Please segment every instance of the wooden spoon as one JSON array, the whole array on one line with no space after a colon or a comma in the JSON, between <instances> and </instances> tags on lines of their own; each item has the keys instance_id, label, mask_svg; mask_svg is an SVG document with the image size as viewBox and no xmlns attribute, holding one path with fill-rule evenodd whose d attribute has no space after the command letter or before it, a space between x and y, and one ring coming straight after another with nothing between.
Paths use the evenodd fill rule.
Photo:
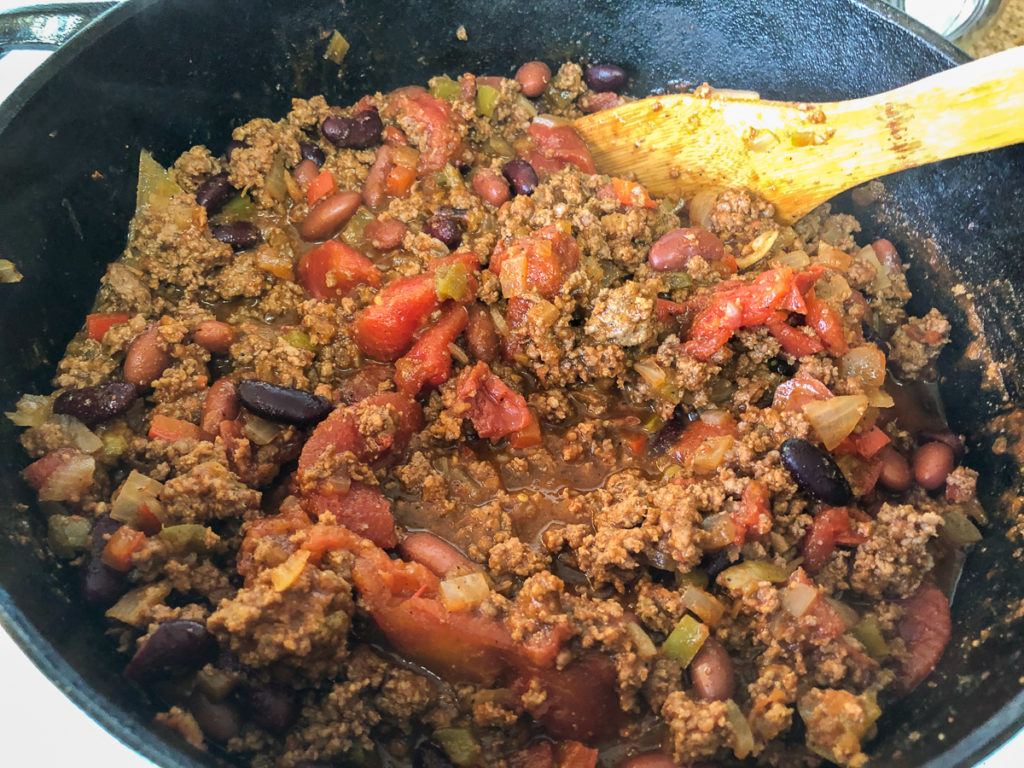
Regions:
<instances>
[{"instance_id":1,"label":"wooden spoon","mask_svg":"<svg viewBox=\"0 0 1024 768\"><path fill-rule=\"evenodd\" d=\"M681 197L708 187L745 187L776 205L778 220L789 224L839 192L880 176L927 163L1024 141L1024 45L975 61L875 96L839 102L807 103L762 101L756 94L740 94L701 89L696 93L655 96L582 117L574 125L589 146L599 170L614 176L633 176L656 195Z\"/></svg>"}]
</instances>

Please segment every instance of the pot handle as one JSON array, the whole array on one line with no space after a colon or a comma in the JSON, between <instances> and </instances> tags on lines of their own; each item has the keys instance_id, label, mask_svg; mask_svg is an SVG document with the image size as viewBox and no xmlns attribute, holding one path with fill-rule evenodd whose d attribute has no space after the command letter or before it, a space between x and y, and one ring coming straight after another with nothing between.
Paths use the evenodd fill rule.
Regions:
<instances>
[{"instance_id":1,"label":"pot handle","mask_svg":"<svg viewBox=\"0 0 1024 768\"><path fill-rule=\"evenodd\" d=\"M79 3L59 3L29 6L0 13L0 56L19 49L55 49L64 44L81 29L118 3L114 2L83 2Z\"/></svg>"}]
</instances>

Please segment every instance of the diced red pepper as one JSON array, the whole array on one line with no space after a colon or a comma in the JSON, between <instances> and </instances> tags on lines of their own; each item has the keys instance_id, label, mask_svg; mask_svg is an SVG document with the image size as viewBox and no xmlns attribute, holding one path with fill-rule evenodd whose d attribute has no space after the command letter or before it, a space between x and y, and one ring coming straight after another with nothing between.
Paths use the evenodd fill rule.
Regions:
<instances>
[{"instance_id":1,"label":"diced red pepper","mask_svg":"<svg viewBox=\"0 0 1024 768\"><path fill-rule=\"evenodd\" d=\"M432 275L426 273L396 279L384 287L374 302L360 312L355 319L354 336L356 344L363 353L379 361L388 362L396 360L410 348L416 331L427 317L439 306Z\"/></svg>"},{"instance_id":2,"label":"diced red pepper","mask_svg":"<svg viewBox=\"0 0 1024 768\"><path fill-rule=\"evenodd\" d=\"M106 333L115 325L127 322L132 318L128 313L110 312L106 313L94 313L86 315L86 326L88 337L93 340L98 341L102 341Z\"/></svg>"},{"instance_id":3,"label":"diced red pepper","mask_svg":"<svg viewBox=\"0 0 1024 768\"><path fill-rule=\"evenodd\" d=\"M730 418L720 424L712 424L699 420L690 423L683 431L679 438L672 446L668 452L680 461L685 462L703 445L706 440L713 437L730 436L737 437L738 431L735 422Z\"/></svg>"},{"instance_id":4,"label":"diced red pepper","mask_svg":"<svg viewBox=\"0 0 1024 768\"><path fill-rule=\"evenodd\" d=\"M397 541L390 502L378 488L353 481L345 493L313 492L302 496L302 507L313 519L318 519L326 512L332 513L338 524L386 549L395 548ZM321 533L317 533L318 539L307 541L304 547L313 551L331 549L326 544L329 540Z\"/></svg>"},{"instance_id":5,"label":"diced red pepper","mask_svg":"<svg viewBox=\"0 0 1024 768\"><path fill-rule=\"evenodd\" d=\"M192 439L198 440L202 438L200 426L190 422L158 414L154 414L152 418L148 435L150 439L162 439L174 442L179 440Z\"/></svg>"},{"instance_id":6,"label":"diced red pepper","mask_svg":"<svg viewBox=\"0 0 1024 768\"><path fill-rule=\"evenodd\" d=\"M570 233L555 225L547 225L531 235L520 237L508 243L499 243L492 256L489 269L501 279L503 294L510 299L534 291L549 299L556 297L567 276L577 267L579 260L579 251L575 240Z\"/></svg>"},{"instance_id":7,"label":"diced red pepper","mask_svg":"<svg viewBox=\"0 0 1024 768\"><path fill-rule=\"evenodd\" d=\"M132 556L143 544L147 538L145 534L128 526L122 526L113 533L107 542L101 554L101 561L108 566L118 571L126 572L132 568Z\"/></svg>"},{"instance_id":8,"label":"diced red pepper","mask_svg":"<svg viewBox=\"0 0 1024 768\"><path fill-rule=\"evenodd\" d=\"M539 174L542 170L549 171L557 171L570 164L585 173L596 174L596 168L591 154L586 144L570 124L551 125L535 121L528 127L528 132L538 145L526 154L525 158Z\"/></svg>"},{"instance_id":9,"label":"diced red pepper","mask_svg":"<svg viewBox=\"0 0 1024 768\"><path fill-rule=\"evenodd\" d=\"M744 542L757 539L769 532L772 525L770 498L763 486L756 480L750 480L744 490L737 508L731 515L736 532L736 545L741 547Z\"/></svg>"},{"instance_id":10,"label":"diced red pepper","mask_svg":"<svg viewBox=\"0 0 1024 768\"><path fill-rule=\"evenodd\" d=\"M468 417L480 437L495 439L523 430L529 423L531 414L524 398L505 384L497 375L493 374L486 363L479 362L472 368L464 369L457 382L456 393L460 400L469 404Z\"/></svg>"},{"instance_id":11,"label":"diced red pepper","mask_svg":"<svg viewBox=\"0 0 1024 768\"><path fill-rule=\"evenodd\" d=\"M394 165L388 173L385 185L386 194L390 196L400 198L407 194L416 178L416 169L400 165Z\"/></svg>"},{"instance_id":12,"label":"diced red pepper","mask_svg":"<svg viewBox=\"0 0 1024 768\"><path fill-rule=\"evenodd\" d=\"M825 400L834 397L833 393L820 381L808 375L803 375L785 381L776 388L773 399L773 407L782 410L792 412L802 412L803 405L813 400Z\"/></svg>"},{"instance_id":13,"label":"diced red pepper","mask_svg":"<svg viewBox=\"0 0 1024 768\"><path fill-rule=\"evenodd\" d=\"M805 296L807 307L806 321L808 326L813 328L830 353L835 356L845 355L848 350L841 319L836 311L824 301L818 299L811 289Z\"/></svg>"},{"instance_id":14,"label":"diced red pepper","mask_svg":"<svg viewBox=\"0 0 1024 768\"><path fill-rule=\"evenodd\" d=\"M509 440L509 446L514 449L522 449L532 447L541 444L542 440L542 434L540 424L535 414L531 409L529 421L526 426L518 431L511 434Z\"/></svg>"},{"instance_id":15,"label":"diced red pepper","mask_svg":"<svg viewBox=\"0 0 1024 768\"><path fill-rule=\"evenodd\" d=\"M376 288L380 285L382 277L380 270L364 255L347 245L335 240L328 240L302 256L298 265L298 281L310 296L317 299L339 299L345 297L359 284L367 284Z\"/></svg>"},{"instance_id":16,"label":"diced red pepper","mask_svg":"<svg viewBox=\"0 0 1024 768\"><path fill-rule=\"evenodd\" d=\"M897 680L903 690L910 691L923 681L932 671L940 658L951 636L951 620L948 598L938 587L924 583L914 594L902 601L903 615L897 626L899 634L906 645L908 652Z\"/></svg>"},{"instance_id":17,"label":"diced red pepper","mask_svg":"<svg viewBox=\"0 0 1024 768\"><path fill-rule=\"evenodd\" d=\"M451 374L452 362L449 347L465 329L468 323L468 313L465 307L451 302L443 311L437 323L425 331L406 354L396 362L395 383L399 390L414 398L425 386L436 387L448 380Z\"/></svg>"},{"instance_id":18,"label":"diced red pepper","mask_svg":"<svg viewBox=\"0 0 1024 768\"><path fill-rule=\"evenodd\" d=\"M338 187L331 172L325 169L309 184L306 194L308 205L311 207L321 199L337 191Z\"/></svg>"},{"instance_id":19,"label":"diced red pepper","mask_svg":"<svg viewBox=\"0 0 1024 768\"><path fill-rule=\"evenodd\" d=\"M867 540L853 529L848 511L845 507L823 509L814 517L801 544L804 560L803 565L808 572L815 573L825 564L837 545L855 546Z\"/></svg>"},{"instance_id":20,"label":"diced red pepper","mask_svg":"<svg viewBox=\"0 0 1024 768\"><path fill-rule=\"evenodd\" d=\"M638 183L619 178L613 177L609 183L601 187L598 191L598 197L616 198L621 205L626 206L650 208L657 207L657 202L652 200L646 188Z\"/></svg>"},{"instance_id":21,"label":"diced red pepper","mask_svg":"<svg viewBox=\"0 0 1024 768\"><path fill-rule=\"evenodd\" d=\"M870 430L862 434L852 436L857 452L865 458L869 459L875 456L876 453L891 442L889 436L879 427L875 426Z\"/></svg>"},{"instance_id":22,"label":"diced red pepper","mask_svg":"<svg viewBox=\"0 0 1024 768\"><path fill-rule=\"evenodd\" d=\"M799 359L824 351L824 346L819 339L808 335L786 323L784 313L775 311L766 324L770 334L779 342L785 352L795 358Z\"/></svg>"}]
</instances>

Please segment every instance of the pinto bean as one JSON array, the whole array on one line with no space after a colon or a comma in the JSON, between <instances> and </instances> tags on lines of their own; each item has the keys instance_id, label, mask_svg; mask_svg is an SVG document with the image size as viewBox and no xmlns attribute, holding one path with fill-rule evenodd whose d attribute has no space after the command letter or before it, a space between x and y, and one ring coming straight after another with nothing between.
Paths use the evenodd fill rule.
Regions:
<instances>
[{"instance_id":1,"label":"pinto bean","mask_svg":"<svg viewBox=\"0 0 1024 768\"><path fill-rule=\"evenodd\" d=\"M292 171L292 175L295 180L301 187L305 187L317 178L319 171L317 164L312 160L307 158L299 162Z\"/></svg>"},{"instance_id":2,"label":"pinto bean","mask_svg":"<svg viewBox=\"0 0 1024 768\"><path fill-rule=\"evenodd\" d=\"M692 661L690 667L691 681L699 697L705 701L724 700L732 697L735 685L735 679L732 661L727 651L715 637L708 637Z\"/></svg>"},{"instance_id":3,"label":"pinto bean","mask_svg":"<svg viewBox=\"0 0 1024 768\"><path fill-rule=\"evenodd\" d=\"M910 465L904 456L891 446L885 446L876 455L881 462L881 468L878 480L885 489L895 492L903 492L909 489L913 482L914 478Z\"/></svg>"},{"instance_id":4,"label":"pinto bean","mask_svg":"<svg viewBox=\"0 0 1024 768\"><path fill-rule=\"evenodd\" d=\"M408 228L402 221L395 219L375 219L367 224L364 230L364 236L375 249L384 252L391 251L401 246Z\"/></svg>"},{"instance_id":5,"label":"pinto bean","mask_svg":"<svg viewBox=\"0 0 1024 768\"><path fill-rule=\"evenodd\" d=\"M524 95L530 98L535 98L541 95L551 78L552 74L550 67L543 61L530 61L522 65L515 74L515 79L519 84Z\"/></svg>"},{"instance_id":6,"label":"pinto bean","mask_svg":"<svg viewBox=\"0 0 1024 768\"><path fill-rule=\"evenodd\" d=\"M915 453L913 459L914 477L918 484L928 490L935 490L944 485L948 476L955 466L955 457L952 449L948 444L938 441L933 441L920 446Z\"/></svg>"},{"instance_id":7,"label":"pinto bean","mask_svg":"<svg viewBox=\"0 0 1024 768\"><path fill-rule=\"evenodd\" d=\"M496 359L500 345L495 324L488 309L479 303L473 303L468 307L469 315L468 323L465 333L467 346L470 353L475 359L489 363Z\"/></svg>"},{"instance_id":8,"label":"pinto bean","mask_svg":"<svg viewBox=\"0 0 1024 768\"><path fill-rule=\"evenodd\" d=\"M215 354L223 355L227 354L236 337L235 329L230 324L215 320L206 320L198 324L191 335L194 342L208 351Z\"/></svg>"},{"instance_id":9,"label":"pinto bean","mask_svg":"<svg viewBox=\"0 0 1024 768\"><path fill-rule=\"evenodd\" d=\"M203 406L200 424L202 431L209 435L217 435L222 421L235 419L239 416L240 408L235 382L227 378L221 378L214 382L207 393Z\"/></svg>"},{"instance_id":10,"label":"pinto bean","mask_svg":"<svg viewBox=\"0 0 1024 768\"><path fill-rule=\"evenodd\" d=\"M346 225L362 202L362 194L351 190L330 195L318 202L309 211L305 219L298 227L299 234L305 241L319 241L326 240Z\"/></svg>"},{"instance_id":11,"label":"pinto bean","mask_svg":"<svg viewBox=\"0 0 1024 768\"><path fill-rule=\"evenodd\" d=\"M168 352L163 348L159 335L159 330L157 326L153 326L135 338L127 350L124 366L124 379L140 389L148 389L156 379L160 377L164 371L171 363L171 358Z\"/></svg>"},{"instance_id":12,"label":"pinto bean","mask_svg":"<svg viewBox=\"0 0 1024 768\"><path fill-rule=\"evenodd\" d=\"M496 207L500 206L509 200L511 194L508 181L500 173L488 168L481 168L474 173L472 179L472 185L477 194L486 202Z\"/></svg>"},{"instance_id":13,"label":"pinto bean","mask_svg":"<svg viewBox=\"0 0 1024 768\"><path fill-rule=\"evenodd\" d=\"M579 99L578 104L581 110L585 113L590 114L612 108L618 105L619 101L618 95L612 92L598 92L586 94Z\"/></svg>"},{"instance_id":14,"label":"pinto bean","mask_svg":"<svg viewBox=\"0 0 1024 768\"><path fill-rule=\"evenodd\" d=\"M407 535L398 545L398 552L403 558L422 564L436 575L443 578L448 572L457 567L473 567L473 563L469 560L455 547L434 534L423 532L417 532Z\"/></svg>"},{"instance_id":15,"label":"pinto bean","mask_svg":"<svg viewBox=\"0 0 1024 768\"><path fill-rule=\"evenodd\" d=\"M902 272L902 262L894 245L888 239L879 239L870 244L876 257L883 266L891 272Z\"/></svg>"},{"instance_id":16,"label":"pinto bean","mask_svg":"<svg viewBox=\"0 0 1024 768\"><path fill-rule=\"evenodd\" d=\"M664 235L652 244L647 258L652 268L659 271L671 271L683 269L691 258L699 256L706 261L720 260L724 254L724 245L716 235L702 228L689 227L675 229Z\"/></svg>"}]
</instances>

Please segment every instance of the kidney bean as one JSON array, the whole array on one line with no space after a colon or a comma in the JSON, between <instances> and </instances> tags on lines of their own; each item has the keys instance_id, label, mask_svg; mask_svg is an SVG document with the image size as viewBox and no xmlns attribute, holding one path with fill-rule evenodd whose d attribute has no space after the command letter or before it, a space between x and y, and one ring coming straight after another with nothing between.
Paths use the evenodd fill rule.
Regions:
<instances>
[{"instance_id":1,"label":"kidney bean","mask_svg":"<svg viewBox=\"0 0 1024 768\"><path fill-rule=\"evenodd\" d=\"M210 225L210 231L214 238L231 246L232 250L237 252L251 248L260 242L261 237L258 228L250 222L244 221L230 222Z\"/></svg>"},{"instance_id":2,"label":"kidney bean","mask_svg":"<svg viewBox=\"0 0 1024 768\"><path fill-rule=\"evenodd\" d=\"M916 451L913 457L913 465L914 477L918 484L928 490L936 490L944 485L948 476L955 466L955 456L952 448L944 442L934 441L920 446Z\"/></svg>"},{"instance_id":3,"label":"kidney bean","mask_svg":"<svg viewBox=\"0 0 1024 768\"><path fill-rule=\"evenodd\" d=\"M424 532L416 532L408 535L398 544L398 552L404 559L413 561L422 564L436 575L443 578L448 572L457 567L472 567L473 563L451 544L432 533Z\"/></svg>"},{"instance_id":4,"label":"kidney bean","mask_svg":"<svg viewBox=\"0 0 1024 768\"><path fill-rule=\"evenodd\" d=\"M684 269L688 261L697 255L707 261L720 260L724 254L724 245L716 235L704 229L691 227L674 229L653 242L647 258L651 267L659 271L672 271Z\"/></svg>"},{"instance_id":5,"label":"kidney bean","mask_svg":"<svg viewBox=\"0 0 1024 768\"><path fill-rule=\"evenodd\" d=\"M475 359L488 363L493 362L496 358L500 347L500 343L494 322L488 309L479 303L474 303L468 306L469 316L468 324L465 333L466 342L468 350Z\"/></svg>"},{"instance_id":6,"label":"kidney bean","mask_svg":"<svg viewBox=\"0 0 1024 768\"><path fill-rule=\"evenodd\" d=\"M221 172L210 177L198 188L195 194L197 203L205 208L210 215L218 213L224 206L227 201L235 191L229 181L227 172Z\"/></svg>"},{"instance_id":7,"label":"kidney bean","mask_svg":"<svg viewBox=\"0 0 1024 768\"><path fill-rule=\"evenodd\" d=\"M441 748L429 741L423 741L416 748L413 755L412 764L413 768L454 768L454 764L450 760L447 755Z\"/></svg>"},{"instance_id":8,"label":"kidney bean","mask_svg":"<svg viewBox=\"0 0 1024 768\"><path fill-rule=\"evenodd\" d=\"M438 213L431 216L424 222L423 231L430 236L439 240L451 250L455 250L461 242L462 236L462 229L456 220L442 214Z\"/></svg>"},{"instance_id":9,"label":"kidney bean","mask_svg":"<svg viewBox=\"0 0 1024 768\"><path fill-rule=\"evenodd\" d=\"M885 446L875 455L881 462L881 469L878 480L881 485L888 490L895 492L904 492L910 488L914 479L909 463L901 453L891 446Z\"/></svg>"},{"instance_id":10,"label":"kidney bean","mask_svg":"<svg viewBox=\"0 0 1024 768\"><path fill-rule=\"evenodd\" d=\"M207 393L203 406L200 423L201 428L207 435L218 435L221 422L234 419L238 417L240 409L236 386L233 380L226 378L221 378L214 382Z\"/></svg>"},{"instance_id":11,"label":"kidney bean","mask_svg":"<svg viewBox=\"0 0 1024 768\"><path fill-rule=\"evenodd\" d=\"M331 403L325 398L294 388L281 386L257 380L249 379L239 383L236 388L239 399L251 411L259 416L274 421L305 426L323 420L332 410Z\"/></svg>"},{"instance_id":12,"label":"kidney bean","mask_svg":"<svg viewBox=\"0 0 1024 768\"><path fill-rule=\"evenodd\" d=\"M101 561L101 554L106 545L108 537L121 527L121 523L104 514L94 519L92 527L90 546L79 572L79 586L83 598L89 605L104 609L109 608L128 590L129 584L126 578L126 574L111 568Z\"/></svg>"},{"instance_id":13,"label":"kidney bean","mask_svg":"<svg viewBox=\"0 0 1024 768\"><path fill-rule=\"evenodd\" d=\"M626 87L628 80L626 72L619 66L608 64L589 66L585 72L584 78L591 90L599 92L620 91Z\"/></svg>"},{"instance_id":14,"label":"kidney bean","mask_svg":"<svg viewBox=\"0 0 1024 768\"><path fill-rule=\"evenodd\" d=\"M928 429L924 429L917 434L917 441L921 444L929 442L942 442L949 446L952 450L957 461L958 461L964 456L965 448L962 438L950 430Z\"/></svg>"},{"instance_id":15,"label":"kidney bean","mask_svg":"<svg viewBox=\"0 0 1024 768\"><path fill-rule=\"evenodd\" d=\"M235 150L239 149L246 148L248 145L241 141L235 140L231 140L225 145L224 156L229 163Z\"/></svg>"},{"instance_id":16,"label":"kidney bean","mask_svg":"<svg viewBox=\"0 0 1024 768\"><path fill-rule=\"evenodd\" d=\"M543 61L530 61L522 65L515 74L515 79L519 84L524 95L530 98L535 98L541 95L551 78L552 74L550 67Z\"/></svg>"},{"instance_id":17,"label":"kidney bean","mask_svg":"<svg viewBox=\"0 0 1024 768\"><path fill-rule=\"evenodd\" d=\"M826 453L810 442L799 438L788 438L780 447L782 462L794 480L804 491L831 506L845 506L852 498L852 492L849 484L836 462Z\"/></svg>"},{"instance_id":18,"label":"kidney bean","mask_svg":"<svg viewBox=\"0 0 1024 768\"><path fill-rule=\"evenodd\" d=\"M726 700L732 697L735 685L733 664L727 651L715 637L708 637L692 661L689 669L692 683L699 697L706 701Z\"/></svg>"},{"instance_id":19,"label":"kidney bean","mask_svg":"<svg viewBox=\"0 0 1024 768\"><path fill-rule=\"evenodd\" d=\"M503 175L489 168L480 168L472 175L472 185L477 194L486 202L498 208L510 198L510 192L509 183Z\"/></svg>"},{"instance_id":20,"label":"kidney bean","mask_svg":"<svg viewBox=\"0 0 1024 768\"><path fill-rule=\"evenodd\" d=\"M251 720L260 727L275 734L283 734L293 725L299 714L299 710L297 698L293 690L279 685L270 684L259 688L247 690L243 695L241 702Z\"/></svg>"},{"instance_id":21,"label":"kidney bean","mask_svg":"<svg viewBox=\"0 0 1024 768\"><path fill-rule=\"evenodd\" d=\"M528 195L532 194L539 180L536 172L529 162L521 158L514 158L503 165L502 172L509 183L513 192L518 195Z\"/></svg>"},{"instance_id":22,"label":"kidney bean","mask_svg":"<svg viewBox=\"0 0 1024 768\"><path fill-rule=\"evenodd\" d=\"M583 95L578 101L578 105L583 113L590 114L612 108L618 105L619 101L619 96L612 92L601 92L597 93L590 93Z\"/></svg>"},{"instance_id":23,"label":"kidney bean","mask_svg":"<svg viewBox=\"0 0 1024 768\"><path fill-rule=\"evenodd\" d=\"M168 352L164 350L159 337L158 326L153 326L135 338L128 348L124 363L124 379L140 389L148 389L155 380L161 376L164 371L171 363L171 358Z\"/></svg>"},{"instance_id":24,"label":"kidney bean","mask_svg":"<svg viewBox=\"0 0 1024 768\"><path fill-rule=\"evenodd\" d=\"M303 159L295 167L292 171L292 175L295 180L301 187L305 188L316 179L319 174L319 169L313 160Z\"/></svg>"},{"instance_id":25,"label":"kidney bean","mask_svg":"<svg viewBox=\"0 0 1024 768\"><path fill-rule=\"evenodd\" d=\"M870 244L876 257L883 266L891 272L902 272L902 262L894 245L888 239L879 239Z\"/></svg>"},{"instance_id":26,"label":"kidney bean","mask_svg":"<svg viewBox=\"0 0 1024 768\"><path fill-rule=\"evenodd\" d=\"M236 337L235 329L230 324L215 320L206 320L199 323L191 334L192 340L198 345L212 353L222 355L227 354Z\"/></svg>"},{"instance_id":27,"label":"kidney bean","mask_svg":"<svg viewBox=\"0 0 1024 768\"><path fill-rule=\"evenodd\" d=\"M137 398L137 391L133 384L122 380L105 384L66 391L56 398L53 405L53 413L71 415L89 426L107 421L127 411Z\"/></svg>"},{"instance_id":28,"label":"kidney bean","mask_svg":"<svg viewBox=\"0 0 1024 768\"><path fill-rule=\"evenodd\" d=\"M318 168L322 166L326 160L326 156L323 150L318 146L312 143L306 142L300 142L299 146L300 150L300 156L305 160L309 160L315 164Z\"/></svg>"},{"instance_id":29,"label":"kidney bean","mask_svg":"<svg viewBox=\"0 0 1024 768\"><path fill-rule=\"evenodd\" d=\"M383 124L376 107L371 107L357 113L350 118L336 116L326 117L321 126L321 130L324 136L335 145L343 148L358 149L366 149L379 141L383 128Z\"/></svg>"},{"instance_id":30,"label":"kidney bean","mask_svg":"<svg viewBox=\"0 0 1024 768\"><path fill-rule=\"evenodd\" d=\"M298 227L299 234L305 241L320 241L325 240L333 235L347 224L362 202L362 196L359 192L351 191L345 191L330 195L319 201L309 211L305 219Z\"/></svg>"},{"instance_id":31,"label":"kidney bean","mask_svg":"<svg viewBox=\"0 0 1024 768\"><path fill-rule=\"evenodd\" d=\"M177 619L162 623L136 652L125 668L125 675L136 682L170 674L197 669L217 657L217 643L201 622Z\"/></svg>"},{"instance_id":32,"label":"kidney bean","mask_svg":"<svg viewBox=\"0 0 1024 768\"><path fill-rule=\"evenodd\" d=\"M193 715L205 736L219 742L225 742L239 734L243 725L241 715L236 707L228 701L212 701L199 690L194 690L187 703L188 711Z\"/></svg>"},{"instance_id":33,"label":"kidney bean","mask_svg":"<svg viewBox=\"0 0 1024 768\"><path fill-rule=\"evenodd\" d=\"M366 225L364 232L364 236L375 249L384 252L391 251L401 246L408 228L402 221L395 219L375 219Z\"/></svg>"},{"instance_id":34,"label":"kidney bean","mask_svg":"<svg viewBox=\"0 0 1024 768\"><path fill-rule=\"evenodd\" d=\"M640 754L628 758L616 764L615 768L678 768L676 763L671 756L659 751Z\"/></svg>"}]
</instances>

